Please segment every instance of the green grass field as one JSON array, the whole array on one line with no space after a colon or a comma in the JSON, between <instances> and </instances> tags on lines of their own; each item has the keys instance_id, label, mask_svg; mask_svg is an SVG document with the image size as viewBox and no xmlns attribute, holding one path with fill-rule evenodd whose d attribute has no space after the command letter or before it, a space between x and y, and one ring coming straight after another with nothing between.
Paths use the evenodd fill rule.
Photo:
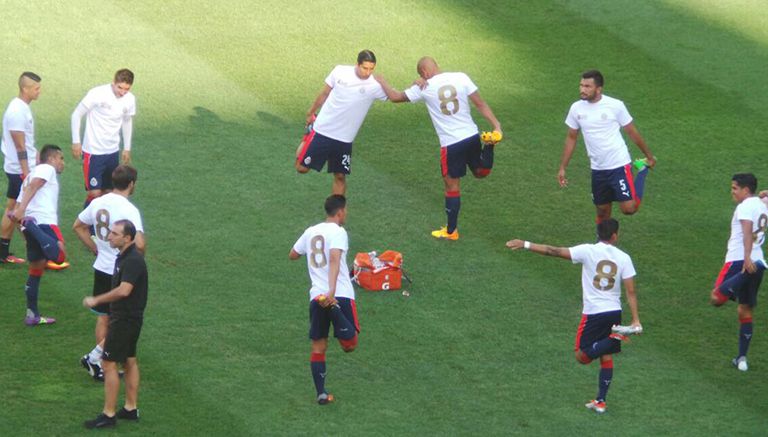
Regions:
<instances>
[{"instance_id":1,"label":"green grass field","mask_svg":"<svg viewBox=\"0 0 768 437\"><path fill-rule=\"evenodd\" d=\"M17 94L15 83L20 71L33 70L43 76L43 93L34 106L38 144L53 142L69 148L69 115L89 88L109 81L116 68L133 68L139 113L134 124L134 158L140 177L134 201L143 212L148 241L150 300L139 348L141 424L121 423L114 434L160 435L569 435L579 432L601 435L764 435L768 430L768 313L757 306L749 372L740 374L729 364L737 349L736 307L709 308L708 293L722 264L733 206L728 190L732 173L750 170L768 187L763 129L768 112L766 11L760 0L532 1L247 1L26 2L3 0L0 33L0 106ZM351 63L362 48L371 48L380 60L376 69L400 90L415 78L415 63L421 55L433 55L445 70L469 73L503 125L506 139L497 149L495 170L487 180L464 179L459 242L433 241L428 232L445 222L436 135L423 105L375 104L357 138L348 192L350 252L398 249L414 282L409 299L398 293L357 293L363 335L358 351L346 356L335 344L328 352L328 386L339 402L318 408L308 365L306 264L286 259L291 245L306 227L323 219L322 202L331 188L328 174L297 175L291 165L306 111L334 65ZM560 190L556 180L568 106L578 98L579 73L597 67L606 75L605 93L624 100L659 162L648 180L647 196L640 214L622 218L621 247L634 257L644 334L618 354L607 414L598 417L581 406L595 395L598 365L580 366L573 360L572 343L581 308L580 269L564 261L504 250L504 241L516 237L564 246L592 241L594 232L587 157L581 144L569 168L570 187ZM40 311L59 318L57 325L32 329L23 326L25 266L0 266L0 435L79 435L84 421L101 410L104 391L79 367L78 358L92 347L94 317L80 305L91 289L91 258L70 229L83 201L80 166L69 157L62 179L60 218L73 267L42 277ZM13 251L24 254L21 237L14 235Z\"/></svg>"}]
</instances>

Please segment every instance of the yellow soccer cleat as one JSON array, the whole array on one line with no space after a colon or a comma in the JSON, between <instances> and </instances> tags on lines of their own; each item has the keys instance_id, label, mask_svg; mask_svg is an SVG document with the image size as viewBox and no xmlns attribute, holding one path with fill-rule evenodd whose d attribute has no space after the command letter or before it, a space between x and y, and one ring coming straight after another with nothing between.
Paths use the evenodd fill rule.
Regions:
<instances>
[{"instance_id":1,"label":"yellow soccer cleat","mask_svg":"<svg viewBox=\"0 0 768 437\"><path fill-rule=\"evenodd\" d=\"M67 268L70 266L70 262L65 261L61 263L55 263L54 261L48 260L46 263L46 269L53 270L62 270Z\"/></svg>"},{"instance_id":2,"label":"yellow soccer cleat","mask_svg":"<svg viewBox=\"0 0 768 437\"><path fill-rule=\"evenodd\" d=\"M447 233L447 227L442 227L442 228L431 232L432 236L439 239L446 239L455 241L459 239L459 234L456 228L453 233Z\"/></svg>"}]
</instances>

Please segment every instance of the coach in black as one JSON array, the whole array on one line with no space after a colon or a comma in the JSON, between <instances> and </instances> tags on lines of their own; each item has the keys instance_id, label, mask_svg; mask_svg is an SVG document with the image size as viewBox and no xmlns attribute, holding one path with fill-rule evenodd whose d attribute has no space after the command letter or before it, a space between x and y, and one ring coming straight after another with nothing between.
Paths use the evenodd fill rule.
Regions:
<instances>
[{"instance_id":1,"label":"coach in black","mask_svg":"<svg viewBox=\"0 0 768 437\"><path fill-rule=\"evenodd\" d=\"M143 313L147 302L148 276L145 260L134 244L136 229L132 222L125 220L115 221L108 237L110 245L120 251L116 260L112 283L112 290L104 294L84 298L83 302L84 306L90 308L103 303L110 303L109 331L106 338L102 357L105 393L104 411L94 419L85 422L86 428L114 427L117 419L138 420L139 416L137 401L139 382L139 370L136 358L136 348L143 320ZM116 411L116 407L120 384L117 367L117 363L123 363L125 384L125 405L120 411Z\"/></svg>"}]
</instances>

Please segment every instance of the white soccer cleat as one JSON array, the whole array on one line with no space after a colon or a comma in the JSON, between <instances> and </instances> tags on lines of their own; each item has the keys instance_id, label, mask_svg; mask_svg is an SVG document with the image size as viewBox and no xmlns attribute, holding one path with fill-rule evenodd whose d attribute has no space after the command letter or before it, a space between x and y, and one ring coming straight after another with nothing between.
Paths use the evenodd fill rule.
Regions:
<instances>
[{"instance_id":1,"label":"white soccer cleat","mask_svg":"<svg viewBox=\"0 0 768 437\"><path fill-rule=\"evenodd\" d=\"M638 334L642 334L643 330L642 326L613 325L612 330L614 332L626 336Z\"/></svg>"},{"instance_id":2,"label":"white soccer cleat","mask_svg":"<svg viewBox=\"0 0 768 437\"><path fill-rule=\"evenodd\" d=\"M585 407L591 410L594 410L596 413L601 414L605 412L606 410L606 403L603 401L591 400L591 401L585 404Z\"/></svg>"},{"instance_id":3,"label":"white soccer cleat","mask_svg":"<svg viewBox=\"0 0 768 437\"><path fill-rule=\"evenodd\" d=\"M733 365L736 366L739 371L743 371L744 372L748 370L748 366L746 356L740 356L742 357L734 358L732 361Z\"/></svg>"}]
</instances>

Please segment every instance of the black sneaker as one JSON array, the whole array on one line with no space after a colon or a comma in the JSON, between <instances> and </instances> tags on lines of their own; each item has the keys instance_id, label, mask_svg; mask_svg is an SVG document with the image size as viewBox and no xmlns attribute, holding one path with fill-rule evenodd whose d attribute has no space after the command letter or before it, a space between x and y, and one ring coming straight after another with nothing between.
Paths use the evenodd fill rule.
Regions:
<instances>
[{"instance_id":1,"label":"black sneaker","mask_svg":"<svg viewBox=\"0 0 768 437\"><path fill-rule=\"evenodd\" d=\"M115 416L111 417L107 416L103 413L100 413L96 418L92 420L88 420L84 422L84 426L88 429L105 428L115 427L117 421Z\"/></svg>"},{"instance_id":2,"label":"black sneaker","mask_svg":"<svg viewBox=\"0 0 768 437\"><path fill-rule=\"evenodd\" d=\"M117 412L115 417L122 420L139 421L139 412L138 408L129 411L124 407Z\"/></svg>"},{"instance_id":3,"label":"black sneaker","mask_svg":"<svg viewBox=\"0 0 768 437\"><path fill-rule=\"evenodd\" d=\"M80 360L80 364L88 371L89 375L91 372L88 359L88 355L86 354Z\"/></svg>"}]
</instances>

